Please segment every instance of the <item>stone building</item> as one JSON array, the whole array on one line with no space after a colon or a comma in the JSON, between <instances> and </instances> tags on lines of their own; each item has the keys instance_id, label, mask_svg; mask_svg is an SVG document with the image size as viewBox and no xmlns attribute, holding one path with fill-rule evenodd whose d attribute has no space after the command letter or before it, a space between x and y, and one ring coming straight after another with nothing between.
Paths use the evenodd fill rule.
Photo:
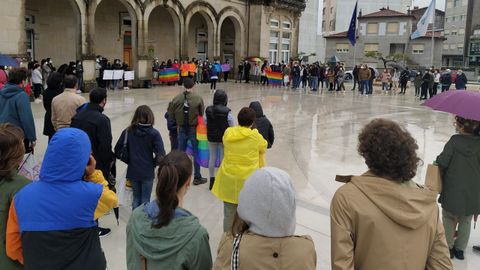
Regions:
<instances>
[{"instance_id":1,"label":"stone building","mask_svg":"<svg viewBox=\"0 0 480 270\"><path fill-rule=\"evenodd\" d=\"M396 11L390 9L382 8L380 11L364 15L360 14L358 18L357 41L356 46L353 48L347 38L347 32L336 33L325 37L327 41L326 50L326 58L336 55L348 68L361 63L366 63L371 66L376 67L383 67L383 63L373 58L365 57L365 52L375 51L380 52L385 57L391 56L397 54L403 54L409 58L418 66L427 67L431 65L432 41L432 32L427 32L426 36L413 40L410 39L415 19L413 15ZM435 31L434 58L434 65L438 67L441 66L442 50L444 38L441 31Z\"/></svg>"},{"instance_id":2,"label":"stone building","mask_svg":"<svg viewBox=\"0 0 480 270\"><path fill-rule=\"evenodd\" d=\"M163 60L179 58L215 59L222 61L229 60L233 66L248 55L269 58L273 61L287 60L298 52L299 20L301 13L305 8L305 0L106 0L2 0L0 36L0 53L23 57L27 55L38 60L51 57L57 65L77 59L84 60L85 80L94 80L94 61L96 54L112 59L118 58L130 64L135 70L137 79L148 79L151 61L155 56Z\"/></svg>"}]
</instances>

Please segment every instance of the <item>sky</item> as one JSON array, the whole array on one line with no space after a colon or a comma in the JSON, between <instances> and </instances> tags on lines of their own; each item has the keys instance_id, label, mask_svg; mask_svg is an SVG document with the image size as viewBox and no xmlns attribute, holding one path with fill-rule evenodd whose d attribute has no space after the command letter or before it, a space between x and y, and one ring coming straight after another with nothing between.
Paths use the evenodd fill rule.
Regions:
<instances>
[{"instance_id":1,"label":"sky","mask_svg":"<svg viewBox=\"0 0 480 270\"><path fill-rule=\"evenodd\" d=\"M321 0L315 0L319 2L319 10L318 8L319 14L318 24L319 28L318 31L320 34L321 30L322 15L323 5L323 1ZM429 5L431 1L432 0L412 0L414 6L424 7ZM436 9L445 10L445 0L436 0ZM394 0L390 0L391 2L396 1ZM309 0L311 1L313 0Z\"/></svg>"}]
</instances>

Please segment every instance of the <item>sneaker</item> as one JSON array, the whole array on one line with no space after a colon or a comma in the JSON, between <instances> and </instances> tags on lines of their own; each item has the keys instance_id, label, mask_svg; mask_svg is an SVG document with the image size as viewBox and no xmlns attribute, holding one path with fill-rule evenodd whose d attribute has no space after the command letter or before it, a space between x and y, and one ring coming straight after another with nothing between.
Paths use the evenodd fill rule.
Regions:
<instances>
[{"instance_id":1,"label":"sneaker","mask_svg":"<svg viewBox=\"0 0 480 270\"><path fill-rule=\"evenodd\" d=\"M473 247L473 251L480 252L480 245L474 245Z\"/></svg>"},{"instance_id":2,"label":"sneaker","mask_svg":"<svg viewBox=\"0 0 480 270\"><path fill-rule=\"evenodd\" d=\"M76 93L78 94L82 94L82 91L81 90L77 90Z\"/></svg>"},{"instance_id":3,"label":"sneaker","mask_svg":"<svg viewBox=\"0 0 480 270\"><path fill-rule=\"evenodd\" d=\"M450 255L450 257L452 260L455 256L455 248L451 248L453 249L449 249Z\"/></svg>"},{"instance_id":4,"label":"sneaker","mask_svg":"<svg viewBox=\"0 0 480 270\"><path fill-rule=\"evenodd\" d=\"M99 235L99 237L103 237L107 236L111 233L111 229L107 228L98 227Z\"/></svg>"},{"instance_id":5,"label":"sneaker","mask_svg":"<svg viewBox=\"0 0 480 270\"><path fill-rule=\"evenodd\" d=\"M207 179L202 177L198 178L195 178L193 182L193 185L199 185L207 183Z\"/></svg>"},{"instance_id":6,"label":"sneaker","mask_svg":"<svg viewBox=\"0 0 480 270\"><path fill-rule=\"evenodd\" d=\"M454 255L456 256L454 257L460 260L464 260L464 252L461 250L459 250L455 249Z\"/></svg>"}]
</instances>

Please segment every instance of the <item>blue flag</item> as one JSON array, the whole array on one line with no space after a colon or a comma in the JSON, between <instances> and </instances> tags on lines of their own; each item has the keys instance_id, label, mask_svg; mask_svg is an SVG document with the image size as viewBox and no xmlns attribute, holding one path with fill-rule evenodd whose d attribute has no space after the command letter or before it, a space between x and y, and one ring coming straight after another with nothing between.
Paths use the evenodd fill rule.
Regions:
<instances>
[{"instance_id":1,"label":"blue flag","mask_svg":"<svg viewBox=\"0 0 480 270\"><path fill-rule=\"evenodd\" d=\"M356 43L356 38L357 20L357 10L358 2L357 2L354 9L351 20L347 36L353 47Z\"/></svg>"}]
</instances>

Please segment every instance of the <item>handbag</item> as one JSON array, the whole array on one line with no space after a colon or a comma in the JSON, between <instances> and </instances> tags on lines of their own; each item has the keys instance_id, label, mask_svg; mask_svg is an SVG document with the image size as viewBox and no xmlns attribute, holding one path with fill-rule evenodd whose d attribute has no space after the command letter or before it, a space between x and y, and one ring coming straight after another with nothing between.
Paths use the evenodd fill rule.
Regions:
<instances>
[{"instance_id":1,"label":"handbag","mask_svg":"<svg viewBox=\"0 0 480 270\"><path fill-rule=\"evenodd\" d=\"M128 142L128 129L125 129L125 134L122 147L121 148L118 152L115 153L116 158L127 164L129 163L129 159Z\"/></svg>"},{"instance_id":2,"label":"handbag","mask_svg":"<svg viewBox=\"0 0 480 270\"><path fill-rule=\"evenodd\" d=\"M427 170L425 182L425 186L429 188L430 190L435 191L439 193L441 193L442 189L442 179L440 169L437 165L429 164L427 168Z\"/></svg>"}]
</instances>

